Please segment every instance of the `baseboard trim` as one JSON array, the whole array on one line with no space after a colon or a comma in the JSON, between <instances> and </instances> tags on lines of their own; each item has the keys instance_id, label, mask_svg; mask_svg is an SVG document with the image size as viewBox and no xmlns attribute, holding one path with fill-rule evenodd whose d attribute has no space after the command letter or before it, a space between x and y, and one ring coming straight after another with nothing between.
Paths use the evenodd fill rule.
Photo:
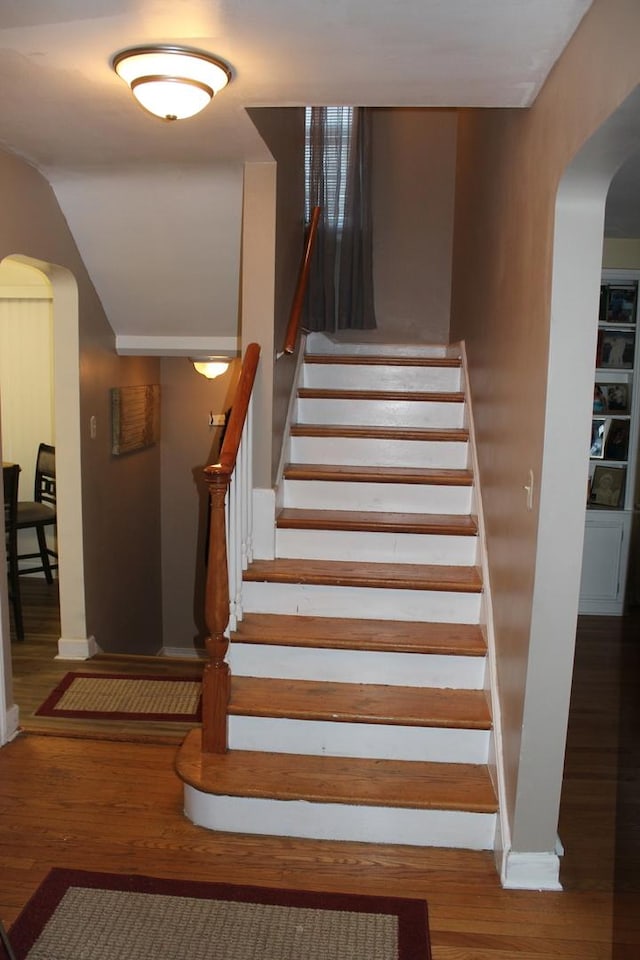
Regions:
<instances>
[{"instance_id":1,"label":"baseboard trim","mask_svg":"<svg viewBox=\"0 0 640 960\"><path fill-rule=\"evenodd\" d=\"M19 705L13 704L5 713L2 742L0 745L7 743L14 739L17 735L19 731Z\"/></svg>"},{"instance_id":2,"label":"baseboard trim","mask_svg":"<svg viewBox=\"0 0 640 960\"><path fill-rule=\"evenodd\" d=\"M549 891L561 891L562 887L559 880L559 874L560 860L557 852L519 852L509 851L503 861L502 886L506 889L515 889Z\"/></svg>"},{"instance_id":3,"label":"baseboard trim","mask_svg":"<svg viewBox=\"0 0 640 960\"><path fill-rule=\"evenodd\" d=\"M103 652L92 635L91 636L85 639L75 638L73 639L60 637L58 641L58 653L55 659L72 660L85 660Z\"/></svg>"}]
</instances>

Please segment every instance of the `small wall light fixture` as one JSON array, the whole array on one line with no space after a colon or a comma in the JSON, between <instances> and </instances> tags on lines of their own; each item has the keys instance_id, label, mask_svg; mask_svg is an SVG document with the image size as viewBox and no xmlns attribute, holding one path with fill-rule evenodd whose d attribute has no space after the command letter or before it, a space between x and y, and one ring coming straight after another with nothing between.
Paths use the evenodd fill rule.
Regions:
<instances>
[{"instance_id":1,"label":"small wall light fixture","mask_svg":"<svg viewBox=\"0 0 640 960\"><path fill-rule=\"evenodd\" d=\"M228 84L231 78L231 70L227 65L207 52L174 45L156 45L130 48L117 53L112 60L112 68L130 87L133 94L145 110L158 117L167 121L187 118L195 115L207 106L216 94Z\"/></svg>"},{"instance_id":2,"label":"small wall light fixture","mask_svg":"<svg viewBox=\"0 0 640 960\"><path fill-rule=\"evenodd\" d=\"M196 371L211 380L217 378L226 372L230 363L230 358L221 356L207 356L209 357L189 358L193 364Z\"/></svg>"}]
</instances>

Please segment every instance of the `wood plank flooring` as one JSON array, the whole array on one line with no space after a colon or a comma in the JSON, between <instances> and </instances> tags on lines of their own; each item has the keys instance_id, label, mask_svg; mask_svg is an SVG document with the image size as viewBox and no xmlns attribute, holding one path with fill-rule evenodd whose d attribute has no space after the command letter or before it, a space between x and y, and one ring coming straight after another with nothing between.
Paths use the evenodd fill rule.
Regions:
<instances>
[{"instance_id":1,"label":"wood plank flooring","mask_svg":"<svg viewBox=\"0 0 640 960\"><path fill-rule=\"evenodd\" d=\"M490 853L474 852L214 834L190 824L182 815L182 789L173 769L175 745L22 735L0 752L0 919L10 924L51 866L152 874L158 876L426 898L429 907L433 960L636 960L640 955L638 743L638 657L640 614L630 618L580 618L559 837L566 849L561 868L562 894L501 890ZM25 697L37 703L44 699L47 673L53 681L70 667L53 660L56 628L50 625L47 645L45 620L56 615L41 609L39 640L13 645L18 703L24 712ZM31 646L39 646L46 666L37 671L37 652ZM27 631L32 630L37 615L27 610Z\"/></svg>"}]
</instances>

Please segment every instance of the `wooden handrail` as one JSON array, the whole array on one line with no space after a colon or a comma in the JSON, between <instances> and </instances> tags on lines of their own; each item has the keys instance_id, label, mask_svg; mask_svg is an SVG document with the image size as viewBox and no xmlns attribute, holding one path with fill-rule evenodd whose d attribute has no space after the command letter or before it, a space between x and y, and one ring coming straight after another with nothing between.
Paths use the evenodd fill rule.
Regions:
<instances>
[{"instance_id":1,"label":"wooden handrail","mask_svg":"<svg viewBox=\"0 0 640 960\"><path fill-rule=\"evenodd\" d=\"M315 206L312 210L310 222L308 230L296 288L291 309L286 335L283 347L283 353L293 354L295 349L309 277L311 260L317 233L321 210L320 206Z\"/></svg>"},{"instance_id":2,"label":"wooden handrail","mask_svg":"<svg viewBox=\"0 0 640 960\"><path fill-rule=\"evenodd\" d=\"M205 621L208 633L206 644L209 660L204 669L202 685L202 753L225 753L228 748L228 708L231 678L226 656L229 642L225 634L230 620L229 595L229 576L226 543L225 499L234 469L254 383L261 349L257 343L250 343L245 353L241 372L218 463L207 466L204 470L210 497L209 544L205 600Z\"/></svg>"}]
</instances>

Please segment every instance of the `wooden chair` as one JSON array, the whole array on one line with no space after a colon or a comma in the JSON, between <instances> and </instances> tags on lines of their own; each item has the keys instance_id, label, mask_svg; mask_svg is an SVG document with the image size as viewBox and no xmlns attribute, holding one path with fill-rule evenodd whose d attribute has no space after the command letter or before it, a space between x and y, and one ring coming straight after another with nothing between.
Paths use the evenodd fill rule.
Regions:
<instances>
[{"instance_id":1,"label":"wooden chair","mask_svg":"<svg viewBox=\"0 0 640 960\"><path fill-rule=\"evenodd\" d=\"M20 590L17 544L17 518L18 488L20 468L17 464L3 466L4 514L7 564L10 598L13 606L15 631L18 640L24 640L24 630Z\"/></svg>"},{"instance_id":2,"label":"wooden chair","mask_svg":"<svg viewBox=\"0 0 640 960\"><path fill-rule=\"evenodd\" d=\"M48 546L46 536L46 527L55 527L57 518L56 511L56 483L55 446L40 442L36 463L33 501L18 501L17 518L17 531L34 528L37 535L39 549L37 553L18 554L19 560L39 559L39 563L30 567L22 567L19 573L24 574L44 572L48 584L53 582L52 570L58 569L57 558L57 552Z\"/></svg>"}]
</instances>

